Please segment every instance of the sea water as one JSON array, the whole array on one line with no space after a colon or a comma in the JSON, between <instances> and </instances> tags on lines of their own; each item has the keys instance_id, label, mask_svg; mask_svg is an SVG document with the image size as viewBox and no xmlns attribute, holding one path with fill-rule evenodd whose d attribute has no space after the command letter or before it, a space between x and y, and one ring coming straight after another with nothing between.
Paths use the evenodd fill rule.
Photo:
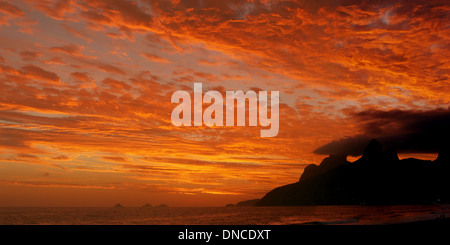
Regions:
<instances>
[{"instance_id":1,"label":"sea water","mask_svg":"<svg viewBox=\"0 0 450 245\"><path fill-rule=\"evenodd\" d=\"M450 205L410 205L408 206L307 206L285 207L241 207L237 206L231 207L162 207L94 207L90 208L86 207L0 207L0 225L7 225L276 225L309 224L362 225L393 224L441 218L446 214L450 216Z\"/></svg>"}]
</instances>

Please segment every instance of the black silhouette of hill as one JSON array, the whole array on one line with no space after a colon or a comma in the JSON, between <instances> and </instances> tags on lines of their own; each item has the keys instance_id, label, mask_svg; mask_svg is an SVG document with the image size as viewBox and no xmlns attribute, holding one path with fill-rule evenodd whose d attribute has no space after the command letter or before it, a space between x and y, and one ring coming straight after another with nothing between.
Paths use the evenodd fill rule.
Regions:
<instances>
[{"instance_id":1,"label":"black silhouette of hill","mask_svg":"<svg viewBox=\"0 0 450 245\"><path fill-rule=\"evenodd\" d=\"M372 140L365 149L363 155L357 160L353 162L348 162L345 155L331 155L323 160L319 166L311 164L305 168L299 182L276 188L265 195L256 205L261 206L284 206L307 205L348 205L361 204L380 205L450 203L450 153L448 147L440 151L437 159L433 161L416 159L412 158L399 160L396 152L392 147L385 150L377 140Z\"/></svg>"},{"instance_id":2,"label":"black silhouette of hill","mask_svg":"<svg viewBox=\"0 0 450 245\"><path fill-rule=\"evenodd\" d=\"M259 199L252 199L250 200L242 201L237 203L236 206L253 206L261 200Z\"/></svg>"},{"instance_id":3,"label":"black silhouette of hill","mask_svg":"<svg viewBox=\"0 0 450 245\"><path fill-rule=\"evenodd\" d=\"M237 206L254 206L262 199L250 199L252 200L247 200L239 202L235 204L229 204L225 205L228 207Z\"/></svg>"}]
</instances>

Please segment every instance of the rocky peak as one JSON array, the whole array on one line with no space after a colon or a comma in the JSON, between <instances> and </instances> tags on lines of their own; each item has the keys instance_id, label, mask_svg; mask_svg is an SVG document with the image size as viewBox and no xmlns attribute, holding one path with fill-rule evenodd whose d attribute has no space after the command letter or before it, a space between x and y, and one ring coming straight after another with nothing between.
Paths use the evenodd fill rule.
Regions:
<instances>
[{"instance_id":1,"label":"rocky peak","mask_svg":"<svg viewBox=\"0 0 450 245\"><path fill-rule=\"evenodd\" d=\"M382 146L376 139L372 139L369 143L367 147L365 149L363 154L360 160L372 162L381 160L383 155L383 150Z\"/></svg>"},{"instance_id":2,"label":"rocky peak","mask_svg":"<svg viewBox=\"0 0 450 245\"><path fill-rule=\"evenodd\" d=\"M441 149L436 160L435 161L441 164L445 164L446 163L450 164L450 147L445 147Z\"/></svg>"},{"instance_id":3,"label":"rocky peak","mask_svg":"<svg viewBox=\"0 0 450 245\"><path fill-rule=\"evenodd\" d=\"M334 155L328 155L330 156L324 159L323 159L319 166L312 164L308 165L304 170L303 173L300 178L299 181L309 178L314 177L327 171L348 163L347 160L347 156L344 154L336 154Z\"/></svg>"},{"instance_id":4,"label":"rocky peak","mask_svg":"<svg viewBox=\"0 0 450 245\"><path fill-rule=\"evenodd\" d=\"M383 153L383 160L387 162L399 161L399 158L397 152L394 147L388 147Z\"/></svg>"},{"instance_id":5,"label":"rocky peak","mask_svg":"<svg viewBox=\"0 0 450 245\"><path fill-rule=\"evenodd\" d=\"M334 155L330 155L321 162L319 166L320 167L327 170L331 169L344 164L347 163L347 156L344 154L336 154Z\"/></svg>"}]
</instances>

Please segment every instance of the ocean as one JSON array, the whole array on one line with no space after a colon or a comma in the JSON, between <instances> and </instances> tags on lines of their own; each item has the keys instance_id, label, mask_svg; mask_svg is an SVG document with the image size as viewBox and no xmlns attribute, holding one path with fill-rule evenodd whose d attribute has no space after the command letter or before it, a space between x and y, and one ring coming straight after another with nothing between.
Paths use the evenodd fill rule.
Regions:
<instances>
[{"instance_id":1,"label":"ocean","mask_svg":"<svg viewBox=\"0 0 450 245\"><path fill-rule=\"evenodd\" d=\"M0 225L285 225L308 224L355 225L373 225L396 224L435 219L450 215L450 205L419 205L397 206L307 206L285 207L206 207L202 208L196 207L97 207L90 208L84 207L0 207Z\"/></svg>"}]
</instances>

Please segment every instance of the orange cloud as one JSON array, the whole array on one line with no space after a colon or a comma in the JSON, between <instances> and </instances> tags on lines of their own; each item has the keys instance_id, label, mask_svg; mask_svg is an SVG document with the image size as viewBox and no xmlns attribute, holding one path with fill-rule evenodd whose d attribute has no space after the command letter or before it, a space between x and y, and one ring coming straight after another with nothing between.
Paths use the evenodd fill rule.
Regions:
<instances>
[{"instance_id":1,"label":"orange cloud","mask_svg":"<svg viewBox=\"0 0 450 245\"><path fill-rule=\"evenodd\" d=\"M3 13L18 17L21 17L25 15L25 14L22 10L15 6L7 2L1 1L0 4L0 12Z\"/></svg>"},{"instance_id":2,"label":"orange cloud","mask_svg":"<svg viewBox=\"0 0 450 245\"><path fill-rule=\"evenodd\" d=\"M31 65L27 65L21 68L24 75L32 79L38 79L46 82L55 83L57 84L61 82L60 78L56 73L45 70L37 66Z\"/></svg>"},{"instance_id":3,"label":"orange cloud","mask_svg":"<svg viewBox=\"0 0 450 245\"><path fill-rule=\"evenodd\" d=\"M118 162L125 162L129 161L127 159L123 157L113 156L103 156L102 158L106 160L110 160Z\"/></svg>"},{"instance_id":4,"label":"orange cloud","mask_svg":"<svg viewBox=\"0 0 450 245\"><path fill-rule=\"evenodd\" d=\"M70 55L79 56L84 56L81 52L81 50L84 48L73 44L68 44L70 45L66 45L59 47L51 47L50 50L56 52L63 52Z\"/></svg>"},{"instance_id":5,"label":"orange cloud","mask_svg":"<svg viewBox=\"0 0 450 245\"><path fill-rule=\"evenodd\" d=\"M143 53L141 54L149 60L153 62L166 63L171 63L171 61L165 58L160 57L154 54L147 53Z\"/></svg>"},{"instance_id":6,"label":"orange cloud","mask_svg":"<svg viewBox=\"0 0 450 245\"><path fill-rule=\"evenodd\" d=\"M68 183L48 182L27 181L14 181L0 180L0 183L10 185L20 185L36 187L43 187L64 188L77 188L98 189L121 189L114 186L102 186L90 185L82 184Z\"/></svg>"},{"instance_id":7,"label":"orange cloud","mask_svg":"<svg viewBox=\"0 0 450 245\"><path fill-rule=\"evenodd\" d=\"M38 58L42 56L42 53L37 52L33 51L24 51L20 53L20 55L24 61L26 61Z\"/></svg>"},{"instance_id":8,"label":"orange cloud","mask_svg":"<svg viewBox=\"0 0 450 245\"><path fill-rule=\"evenodd\" d=\"M70 0L53 0L49 1L43 0L39 0L37 1L30 1L36 8L42 11L47 15L51 17L59 20L63 20L65 19L67 14L73 12L74 1Z\"/></svg>"},{"instance_id":9,"label":"orange cloud","mask_svg":"<svg viewBox=\"0 0 450 245\"><path fill-rule=\"evenodd\" d=\"M72 76L76 79L80 80L84 82L92 82L92 81L91 77L90 79L88 73L84 72L85 73L79 72L74 72L70 74L72 75L70 76Z\"/></svg>"}]
</instances>

